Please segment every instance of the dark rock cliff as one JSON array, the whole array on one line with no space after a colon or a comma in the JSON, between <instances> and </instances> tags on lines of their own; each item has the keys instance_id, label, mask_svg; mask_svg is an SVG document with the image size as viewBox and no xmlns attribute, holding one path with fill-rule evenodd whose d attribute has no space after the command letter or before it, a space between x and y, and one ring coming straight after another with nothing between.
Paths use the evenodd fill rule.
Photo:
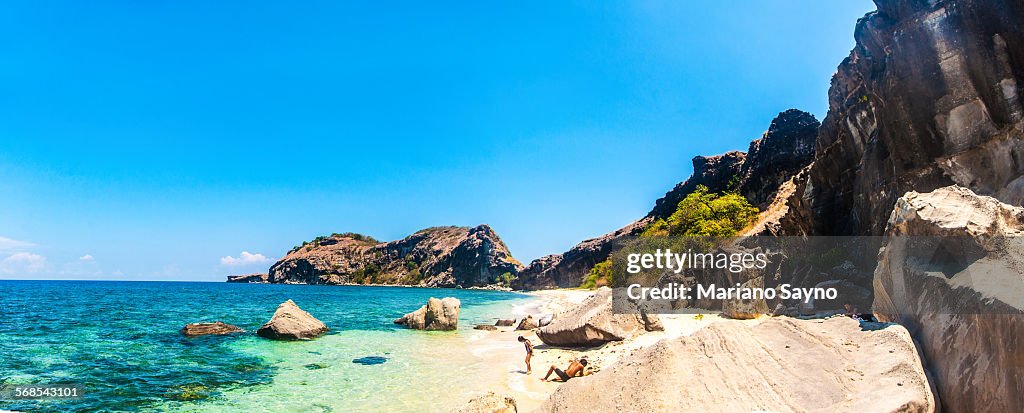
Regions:
<instances>
[{"instance_id":1,"label":"dark rock cliff","mask_svg":"<svg viewBox=\"0 0 1024 413\"><path fill-rule=\"evenodd\" d=\"M487 224L474 227L439 227L422 230L403 239L384 243L353 234L342 234L319 238L312 243L295 248L270 268L267 281L273 283L318 284L368 284L417 285L433 287L480 286L495 284L504 272L515 276L523 267L513 257L496 233Z\"/></svg>"},{"instance_id":2,"label":"dark rock cliff","mask_svg":"<svg viewBox=\"0 0 1024 413\"><path fill-rule=\"evenodd\" d=\"M1024 2L1017 0L962 0L958 1L876 0L878 10L859 20L855 32L856 46L834 75L829 94L830 109L818 135L816 155L803 186L794 196L811 202L803 210L793 211L804 216L804 232L832 235L881 235L896 199L909 191L927 192L942 186L957 184L1017 206L1024 200L1024 142L1022 136L1024 113L1019 96L1024 67Z\"/></svg>"}]
</instances>

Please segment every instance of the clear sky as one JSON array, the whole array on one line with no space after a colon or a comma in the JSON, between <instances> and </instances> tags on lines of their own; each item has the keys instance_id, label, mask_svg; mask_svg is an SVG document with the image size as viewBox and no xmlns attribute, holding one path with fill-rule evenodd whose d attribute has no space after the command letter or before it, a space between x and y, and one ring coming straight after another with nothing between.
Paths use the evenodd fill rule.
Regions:
<instances>
[{"instance_id":1,"label":"clear sky","mask_svg":"<svg viewBox=\"0 0 1024 413\"><path fill-rule=\"evenodd\" d=\"M781 110L796 107L824 117L830 76L852 47L855 20L875 7L870 1L750 0L601 2L591 1L339 2L181 1L99 2L30 0L0 4L0 38L4 39L0 89L0 278L179 280L223 280L223 275L264 271L291 246L325 233L354 231L391 241L428 226L491 224L522 262L559 251L642 217L659 197L690 174L692 156L746 148Z\"/></svg>"}]
</instances>

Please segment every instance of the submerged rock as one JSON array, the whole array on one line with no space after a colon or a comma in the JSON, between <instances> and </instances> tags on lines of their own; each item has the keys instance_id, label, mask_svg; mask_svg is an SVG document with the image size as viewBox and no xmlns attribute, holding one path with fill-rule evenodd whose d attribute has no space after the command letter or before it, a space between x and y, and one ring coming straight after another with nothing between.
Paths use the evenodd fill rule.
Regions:
<instances>
[{"instance_id":1,"label":"submerged rock","mask_svg":"<svg viewBox=\"0 0 1024 413\"><path fill-rule=\"evenodd\" d=\"M191 323L186 325L180 330L181 334L190 337L209 335L221 335L242 332L244 332L244 330L236 326L218 321L211 323Z\"/></svg>"},{"instance_id":2,"label":"submerged rock","mask_svg":"<svg viewBox=\"0 0 1024 413\"><path fill-rule=\"evenodd\" d=\"M823 320L800 320L783 317L768 319L758 325L728 320L714 323L689 336L662 340L588 377L569 380L558 388L540 408L540 412L748 412L752 411L801 412L935 412L936 404L911 337L902 326L891 324L874 331L863 330L858 322L844 316Z\"/></svg>"},{"instance_id":3,"label":"submerged rock","mask_svg":"<svg viewBox=\"0 0 1024 413\"><path fill-rule=\"evenodd\" d=\"M352 363L356 364L367 365L376 365L385 363L388 359L382 356L368 356L364 357L358 358L352 360Z\"/></svg>"},{"instance_id":4,"label":"submerged rock","mask_svg":"<svg viewBox=\"0 0 1024 413\"><path fill-rule=\"evenodd\" d=\"M944 410L955 412L985 411L1016 412L1024 411L1024 359L1021 352L1024 333L1024 209L1004 204L993 198L980 196L965 188L953 186L938 189L929 193L910 192L898 201L889 221L886 243L880 254L874 281L874 313L879 320L898 322L906 326L921 347L927 367L932 374Z\"/></svg>"},{"instance_id":5,"label":"submerged rock","mask_svg":"<svg viewBox=\"0 0 1024 413\"><path fill-rule=\"evenodd\" d=\"M517 413L517 408L516 401L511 397L499 395L491 392L486 395L472 399L465 405L452 411L454 413Z\"/></svg>"},{"instance_id":6,"label":"submerged rock","mask_svg":"<svg viewBox=\"0 0 1024 413\"><path fill-rule=\"evenodd\" d=\"M477 325L473 328L476 330L496 331L499 329L495 326L491 325Z\"/></svg>"},{"instance_id":7,"label":"submerged rock","mask_svg":"<svg viewBox=\"0 0 1024 413\"><path fill-rule=\"evenodd\" d=\"M314 338L329 330L325 324L315 318L307 312L298 307L293 301L289 299L278 307L271 319L257 330L257 335L270 339L281 340L294 340Z\"/></svg>"},{"instance_id":8,"label":"submerged rock","mask_svg":"<svg viewBox=\"0 0 1024 413\"><path fill-rule=\"evenodd\" d=\"M576 306L556 316L550 324L537 330L537 335L545 344L566 347L583 347L594 346L613 341L620 341L634 335L649 331L663 330L659 317L654 314L614 314L612 307L612 290L606 286L597 290L595 294Z\"/></svg>"},{"instance_id":9,"label":"submerged rock","mask_svg":"<svg viewBox=\"0 0 1024 413\"><path fill-rule=\"evenodd\" d=\"M443 299L439 299L431 297L426 304L417 310L407 314L400 318L395 320L394 323L404 325L410 328L422 330L455 330L457 327L461 303L458 299L451 297L447 297Z\"/></svg>"}]
</instances>

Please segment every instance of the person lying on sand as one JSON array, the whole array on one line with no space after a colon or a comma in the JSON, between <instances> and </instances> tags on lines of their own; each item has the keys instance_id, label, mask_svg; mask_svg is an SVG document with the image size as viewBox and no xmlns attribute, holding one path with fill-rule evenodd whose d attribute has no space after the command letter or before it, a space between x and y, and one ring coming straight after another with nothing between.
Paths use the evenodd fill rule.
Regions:
<instances>
[{"instance_id":1,"label":"person lying on sand","mask_svg":"<svg viewBox=\"0 0 1024 413\"><path fill-rule=\"evenodd\" d=\"M585 357L578 360L572 360L564 371L558 368L554 365L551 366L548 372L540 381L548 381L548 377L553 373L557 375L558 377L550 381L560 381L565 382L574 377L580 377L590 375L592 372L586 369L588 362Z\"/></svg>"},{"instance_id":2,"label":"person lying on sand","mask_svg":"<svg viewBox=\"0 0 1024 413\"><path fill-rule=\"evenodd\" d=\"M528 375L532 373L532 370L530 362L532 357L533 351L533 347L531 342L523 336L519 336L517 340L520 342L524 343L525 348L526 352L525 363L527 368L526 373Z\"/></svg>"}]
</instances>

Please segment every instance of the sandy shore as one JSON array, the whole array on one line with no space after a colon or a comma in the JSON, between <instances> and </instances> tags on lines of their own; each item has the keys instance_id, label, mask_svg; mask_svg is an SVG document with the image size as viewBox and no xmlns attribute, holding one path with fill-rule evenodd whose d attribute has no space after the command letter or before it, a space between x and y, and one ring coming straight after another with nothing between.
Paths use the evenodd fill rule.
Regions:
<instances>
[{"instance_id":1,"label":"sandy shore","mask_svg":"<svg viewBox=\"0 0 1024 413\"><path fill-rule=\"evenodd\" d=\"M666 331L646 333L620 342L612 342L598 347L583 349L566 349L547 346L531 331L514 331L514 327L500 327L498 331L481 331L471 336L469 345L472 352L490 365L507 372L506 379L495 388L481 389L481 394L490 391L510 396L516 399L520 411L529 412L538 408L561 383L555 382L545 382L540 380L552 364L564 368L571 359L586 356L596 372L613 364L623 356L667 338L689 335L710 324L723 319L717 314L697 313L689 314L660 315ZM594 292L584 290L546 290L527 293L537 298L516 308L513 314L496 316L519 319L532 314L536 319L545 314L556 314L580 303ZM532 361L533 372L527 376L525 369L525 351L522 344L515 339L521 334L534 344L535 352ZM759 320L744 321L755 324Z\"/></svg>"}]
</instances>

